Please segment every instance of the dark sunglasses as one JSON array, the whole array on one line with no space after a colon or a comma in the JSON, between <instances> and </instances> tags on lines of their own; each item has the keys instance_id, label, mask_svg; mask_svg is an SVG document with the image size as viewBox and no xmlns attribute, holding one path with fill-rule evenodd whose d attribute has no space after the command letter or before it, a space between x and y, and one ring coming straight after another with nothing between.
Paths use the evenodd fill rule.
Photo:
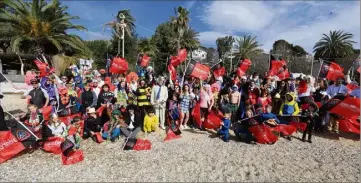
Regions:
<instances>
[{"instance_id":1,"label":"dark sunglasses","mask_svg":"<svg viewBox=\"0 0 361 183\"><path fill-rule=\"evenodd\" d=\"M33 82L30 84L38 84L38 82Z\"/></svg>"}]
</instances>

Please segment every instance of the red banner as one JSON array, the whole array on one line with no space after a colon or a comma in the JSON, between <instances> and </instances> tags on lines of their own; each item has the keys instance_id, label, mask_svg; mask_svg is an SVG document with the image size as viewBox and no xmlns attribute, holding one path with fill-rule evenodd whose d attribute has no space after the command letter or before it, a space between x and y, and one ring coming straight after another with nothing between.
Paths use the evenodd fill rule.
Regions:
<instances>
[{"instance_id":1,"label":"red banner","mask_svg":"<svg viewBox=\"0 0 361 183\"><path fill-rule=\"evenodd\" d=\"M272 60L271 63L271 68L269 72L269 75L272 76L276 76L280 71L286 64L287 63L283 60Z\"/></svg>"},{"instance_id":2,"label":"red banner","mask_svg":"<svg viewBox=\"0 0 361 183\"><path fill-rule=\"evenodd\" d=\"M178 58L179 58L181 62L185 61L187 57L187 50L186 49L182 49L178 51Z\"/></svg>"},{"instance_id":3,"label":"red banner","mask_svg":"<svg viewBox=\"0 0 361 183\"><path fill-rule=\"evenodd\" d=\"M201 127L201 115L200 108L200 104L198 101L192 111L192 114L191 114L193 118L198 126L199 127Z\"/></svg>"},{"instance_id":4,"label":"red banner","mask_svg":"<svg viewBox=\"0 0 361 183\"><path fill-rule=\"evenodd\" d=\"M150 57L145 54L142 56L142 59L140 65L143 67L147 67L149 64L151 57Z\"/></svg>"},{"instance_id":5,"label":"red banner","mask_svg":"<svg viewBox=\"0 0 361 183\"><path fill-rule=\"evenodd\" d=\"M49 137L45 143L44 141L44 144L42 148L44 151L55 154L59 154L63 153L61 151L61 143L64 142L64 138L60 137Z\"/></svg>"},{"instance_id":6,"label":"red banner","mask_svg":"<svg viewBox=\"0 0 361 183\"><path fill-rule=\"evenodd\" d=\"M339 103L330 110L330 113L334 113L339 115L345 118L352 118L355 116L359 116L360 114L360 99L351 97L346 97L343 101Z\"/></svg>"},{"instance_id":7,"label":"red banner","mask_svg":"<svg viewBox=\"0 0 361 183\"><path fill-rule=\"evenodd\" d=\"M297 131L296 127L295 127L291 125L279 124L275 127L274 127L270 129L278 132L284 135L285 136L289 136L293 134L293 133Z\"/></svg>"},{"instance_id":8,"label":"red banner","mask_svg":"<svg viewBox=\"0 0 361 183\"><path fill-rule=\"evenodd\" d=\"M216 114L215 112L211 111L207 117L207 121L206 119L203 125L204 128L209 129L217 129L221 127L222 117L220 114Z\"/></svg>"},{"instance_id":9,"label":"red banner","mask_svg":"<svg viewBox=\"0 0 361 183\"><path fill-rule=\"evenodd\" d=\"M84 160L84 155L82 150L74 150L76 151L72 151L66 156L62 155L62 159L63 165L66 165L75 164Z\"/></svg>"},{"instance_id":10,"label":"red banner","mask_svg":"<svg viewBox=\"0 0 361 183\"><path fill-rule=\"evenodd\" d=\"M308 123L300 122L290 122L289 125L294 126L297 130L302 131L306 130L307 124Z\"/></svg>"},{"instance_id":11,"label":"red banner","mask_svg":"<svg viewBox=\"0 0 361 183\"><path fill-rule=\"evenodd\" d=\"M248 70L252 63L251 60L247 59L244 59L241 64L240 67L245 73L247 70Z\"/></svg>"},{"instance_id":12,"label":"red banner","mask_svg":"<svg viewBox=\"0 0 361 183\"><path fill-rule=\"evenodd\" d=\"M337 81L335 80L339 77L344 77L343 70L345 69L343 68L337 64L332 62L329 66L328 71L326 77L326 78L330 80Z\"/></svg>"},{"instance_id":13,"label":"red banner","mask_svg":"<svg viewBox=\"0 0 361 183\"><path fill-rule=\"evenodd\" d=\"M44 121L45 121L49 120L51 112L52 112L52 106L46 106L42 108L38 111L42 113L44 117Z\"/></svg>"},{"instance_id":14,"label":"red banner","mask_svg":"<svg viewBox=\"0 0 361 183\"><path fill-rule=\"evenodd\" d=\"M48 66L49 65L45 63L38 60L34 60L34 62L38 68L40 72L39 76L40 78L48 75L48 73L46 71Z\"/></svg>"},{"instance_id":15,"label":"red banner","mask_svg":"<svg viewBox=\"0 0 361 183\"><path fill-rule=\"evenodd\" d=\"M144 150L150 150L151 148L151 142L149 140L145 139L137 139L136 143L133 148L133 150L139 151Z\"/></svg>"},{"instance_id":16,"label":"red banner","mask_svg":"<svg viewBox=\"0 0 361 183\"><path fill-rule=\"evenodd\" d=\"M127 63L126 59L118 57L115 57L112 62L111 66L110 67L110 72L114 74L121 74L127 72L128 68L128 61Z\"/></svg>"},{"instance_id":17,"label":"red banner","mask_svg":"<svg viewBox=\"0 0 361 183\"><path fill-rule=\"evenodd\" d=\"M352 133L360 134L360 123L355 120L351 119L341 119L343 120L338 120L339 122L339 127L340 131Z\"/></svg>"},{"instance_id":18,"label":"red banner","mask_svg":"<svg viewBox=\"0 0 361 183\"><path fill-rule=\"evenodd\" d=\"M219 68L214 70L213 72L215 77L219 77L225 75L226 72L225 67L221 67Z\"/></svg>"},{"instance_id":19,"label":"red banner","mask_svg":"<svg viewBox=\"0 0 361 183\"><path fill-rule=\"evenodd\" d=\"M79 113L75 114L67 116L62 117L58 117L60 121L61 121L66 125L68 126L71 122L74 117L81 117L81 115L82 114Z\"/></svg>"},{"instance_id":20,"label":"red banner","mask_svg":"<svg viewBox=\"0 0 361 183\"><path fill-rule=\"evenodd\" d=\"M278 139L278 137L272 133L271 128L264 124L257 124L257 125L250 127L249 130L253 135L256 139L258 143L263 144L271 144L275 143Z\"/></svg>"},{"instance_id":21,"label":"red banner","mask_svg":"<svg viewBox=\"0 0 361 183\"><path fill-rule=\"evenodd\" d=\"M208 66L200 64L201 63L196 63L196 65L195 65L191 74L191 76L198 78L201 80L206 80L208 77L209 71L210 73L210 68Z\"/></svg>"},{"instance_id":22,"label":"red banner","mask_svg":"<svg viewBox=\"0 0 361 183\"><path fill-rule=\"evenodd\" d=\"M0 131L0 140L1 138L0 145L0 163L2 163L15 156L26 148L24 146L21 142L18 141L16 137L15 138L11 132L12 131Z\"/></svg>"},{"instance_id":23,"label":"red banner","mask_svg":"<svg viewBox=\"0 0 361 183\"><path fill-rule=\"evenodd\" d=\"M301 80L303 81L300 81L298 88L298 92L299 94L306 93L308 88L307 83L305 80Z\"/></svg>"},{"instance_id":24,"label":"red banner","mask_svg":"<svg viewBox=\"0 0 361 183\"><path fill-rule=\"evenodd\" d=\"M276 76L281 80L284 80L290 77L290 73L289 73L288 69L287 69L283 71Z\"/></svg>"}]
</instances>

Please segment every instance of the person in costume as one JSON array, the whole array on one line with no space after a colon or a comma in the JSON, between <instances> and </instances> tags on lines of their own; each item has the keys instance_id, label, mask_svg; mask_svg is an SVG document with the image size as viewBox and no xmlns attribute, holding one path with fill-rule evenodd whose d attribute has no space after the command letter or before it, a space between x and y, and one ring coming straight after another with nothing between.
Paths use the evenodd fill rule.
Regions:
<instances>
[{"instance_id":1,"label":"person in costume","mask_svg":"<svg viewBox=\"0 0 361 183\"><path fill-rule=\"evenodd\" d=\"M224 116L221 123L222 126L221 126L220 130L218 130L217 134L221 136L223 141L225 142L229 142L229 130L231 125L231 121L230 119L231 115L231 111L228 109L226 109L225 112Z\"/></svg>"},{"instance_id":2,"label":"person in costume","mask_svg":"<svg viewBox=\"0 0 361 183\"><path fill-rule=\"evenodd\" d=\"M27 113L22 117L18 119L25 124L31 131L35 133L40 132L42 125L44 121L44 117L42 113L40 113L36 105L31 104L31 105L28 106L28 113Z\"/></svg>"},{"instance_id":3,"label":"person in costume","mask_svg":"<svg viewBox=\"0 0 361 183\"><path fill-rule=\"evenodd\" d=\"M231 121L233 122L237 120L236 116L238 108L239 108L241 100L241 95L238 91L238 88L235 84L233 87L232 85L232 90L230 94L230 104L231 118L232 120Z\"/></svg>"},{"instance_id":4,"label":"person in costume","mask_svg":"<svg viewBox=\"0 0 361 183\"><path fill-rule=\"evenodd\" d=\"M110 117L110 120L104 124L102 131L102 138L110 140L111 142L115 142L115 140L119 138L121 132L120 128L122 123L123 124L124 123L124 119L119 110L113 110L110 112L109 108L107 108L107 112Z\"/></svg>"},{"instance_id":5,"label":"person in costume","mask_svg":"<svg viewBox=\"0 0 361 183\"><path fill-rule=\"evenodd\" d=\"M132 104L127 106L127 110L123 115L125 119L124 123L120 123L120 129L122 134L126 137L130 139L135 139L138 133L142 130L143 124L143 120L139 112L137 112L137 107L134 105Z\"/></svg>"},{"instance_id":6,"label":"person in costume","mask_svg":"<svg viewBox=\"0 0 361 183\"><path fill-rule=\"evenodd\" d=\"M307 127L305 131L303 132L302 141L305 142L306 140L306 136L308 133L308 142L311 143L312 143L312 134L315 123L315 121L318 116L318 111L319 109L316 103L312 100L308 100L307 103L307 107L306 109L302 111L303 115L307 116Z\"/></svg>"},{"instance_id":7,"label":"person in costume","mask_svg":"<svg viewBox=\"0 0 361 183\"><path fill-rule=\"evenodd\" d=\"M95 92L91 89L90 84L91 83L85 83L84 86L84 92L81 94L80 99L81 104L81 108L80 110L82 114L85 114L88 107L96 107L97 103L97 97Z\"/></svg>"},{"instance_id":8,"label":"person in costume","mask_svg":"<svg viewBox=\"0 0 361 183\"><path fill-rule=\"evenodd\" d=\"M149 133L153 131L157 131L159 123L158 117L155 114L154 109L150 108L144 118L144 125L143 129L145 133Z\"/></svg>"},{"instance_id":9,"label":"person in costume","mask_svg":"<svg viewBox=\"0 0 361 183\"><path fill-rule=\"evenodd\" d=\"M294 116L299 114L300 111L299 108L298 104L295 99L296 97L294 93L290 92L285 95L285 101L280 108L280 110L279 114L282 115L290 115Z\"/></svg>"}]
</instances>

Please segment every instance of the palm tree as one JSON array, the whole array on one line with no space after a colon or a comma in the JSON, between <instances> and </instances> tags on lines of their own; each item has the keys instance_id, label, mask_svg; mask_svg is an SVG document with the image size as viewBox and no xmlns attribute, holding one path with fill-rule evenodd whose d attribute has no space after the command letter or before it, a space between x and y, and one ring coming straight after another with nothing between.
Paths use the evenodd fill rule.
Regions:
<instances>
[{"instance_id":1,"label":"palm tree","mask_svg":"<svg viewBox=\"0 0 361 183\"><path fill-rule=\"evenodd\" d=\"M156 44L155 46L154 42L152 38L141 38L138 42L138 46L137 48L139 52L139 53L144 54L152 55L152 56L156 55L157 49Z\"/></svg>"},{"instance_id":2,"label":"palm tree","mask_svg":"<svg viewBox=\"0 0 361 183\"><path fill-rule=\"evenodd\" d=\"M189 16L189 11L181 6L178 6L178 7L174 9L176 17L171 17L171 22L174 28L178 35L177 44L178 51L181 47L181 40L183 37L184 32L188 29L190 19Z\"/></svg>"},{"instance_id":3,"label":"palm tree","mask_svg":"<svg viewBox=\"0 0 361 183\"><path fill-rule=\"evenodd\" d=\"M5 5L11 8L13 11L9 11L2 9L0 11L0 22L8 22L13 29L17 30L17 33L11 37L11 44L13 51L18 51L22 45L22 44L29 43L34 46L34 52L37 54L41 54L45 53L45 45L51 44L56 47L57 50L61 52L66 46L70 46L72 49L79 50L83 49L83 43L79 36L66 33L69 29L82 30L86 30L83 26L71 24L71 20L80 19L76 16L70 16L66 11L68 6L62 6L58 0L53 0L49 3L45 2L45 0L34 0L31 2L24 2L20 0L4 0Z\"/></svg>"},{"instance_id":4,"label":"palm tree","mask_svg":"<svg viewBox=\"0 0 361 183\"><path fill-rule=\"evenodd\" d=\"M323 37L315 44L313 52L320 57L335 58L341 58L349 56L353 54L354 53L352 44L357 42L350 40L353 38L353 34L349 33L339 30L335 31L331 31L330 30L329 35L323 34Z\"/></svg>"},{"instance_id":5,"label":"palm tree","mask_svg":"<svg viewBox=\"0 0 361 183\"><path fill-rule=\"evenodd\" d=\"M236 39L237 45L239 52L236 54L241 58L251 58L262 53L263 51L263 50L259 48L262 46L256 39L257 38L256 36L252 37L251 35L243 35L245 36L238 38L240 39Z\"/></svg>"},{"instance_id":6,"label":"palm tree","mask_svg":"<svg viewBox=\"0 0 361 183\"><path fill-rule=\"evenodd\" d=\"M135 25L134 22L136 21L134 17L131 14L130 10L120 10L117 15L116 20L113 21L105 24L105 26L107 26L113 28L113 33L118 39L118 54L120 54L120 40L123 39L124 39L122 31L122 24L125 24L124 30L130 38L131 36L132 38L132 34L135 29ZM124 17L121 16L123 15Z\"/></svg>"},{"instance_id":7,"label":"palm tree","mask_svg":"<svg viewBox=\"0 0 361 183\"><path fill-rule=\"evenodd\" d=\"M195 29L190 29L186 29L183 34L183 37L180 42L182 48L186 48L188 50L193 50L197 49L200 45L200 42L198 38L199 37L199 33L194 30Z\"/></svg>"}]
</instances>

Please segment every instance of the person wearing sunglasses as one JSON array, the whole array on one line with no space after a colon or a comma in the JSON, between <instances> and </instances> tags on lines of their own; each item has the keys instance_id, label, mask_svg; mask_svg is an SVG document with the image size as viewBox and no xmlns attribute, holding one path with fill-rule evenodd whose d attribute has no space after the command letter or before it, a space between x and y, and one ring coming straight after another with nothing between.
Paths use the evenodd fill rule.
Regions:
<instances>
[{"instance_id":1,"label":"person wearing sunglasses","mask_svg":"<svg viewBox=\"0 0 361 183\"><path fill-rule=\"evenodd\" d=\"M32 104L36 105L39 109L43 107L48 105L49 103L49 96L47 92L42 88L40 87L38 79L32 79L31 82L30 82L33 87L33 89L29 92L28 96L30 97L30 104Z\"/></svg>"}]
</instances>

